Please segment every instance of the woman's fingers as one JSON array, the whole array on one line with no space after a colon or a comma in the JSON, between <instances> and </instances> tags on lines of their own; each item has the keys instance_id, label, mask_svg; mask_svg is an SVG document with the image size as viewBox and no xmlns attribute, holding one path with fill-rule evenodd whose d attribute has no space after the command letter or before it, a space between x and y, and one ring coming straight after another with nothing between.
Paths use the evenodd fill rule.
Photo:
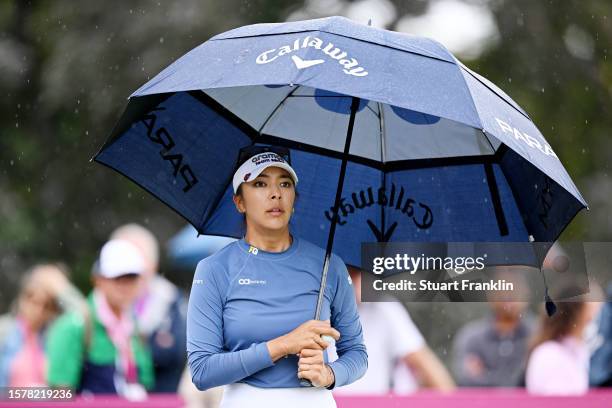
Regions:
<instances>
[{"instance_id":1,"label":"woman's fingers","mask_svg":"<svg viewBox=\"0 0 612 408\"><path fill-rule=\"evenodd\" d=\"M331 327L317 327L315 330L321 335L329 335L329 336L334 338L336 341L339 340L340 336L340 332L337 330Z\"/></svg>"},{"instance_id":2,"label":"woman's fingers","mask_svg":"<svg viewBox=\"0 0 612 408\"><path fill-rule=\"evenodd\" d=\"M309 349L320 350L324 347L320 344L323 341L317 335L313 335L308 341L302 348L303 349Z\"/></svg>"},{"instance_id":3,"label":"woman's fingers","mask_svg":"<svg viewBox=\"0 0 612 408\"><path fill-rule=\"evenodd\" d=\"M315 335L313 338L314 340L317 344L318 345L317 349L320 348L321 350L325 349L330 345L318 335Z\"/></svg>"},{"instance_id":4,"label":"woman's fingers","mask_svg":"<svg viewBox=\"0 0 612 408\"><path fill-rule=\"evenodd\" d=\"M301 364L323 364L324 360L322 356L315 356L311 357L301 357L299 360L298 365Z\"/></svg>"},{"instance_id":5,"label":"woman's fingers","mask_svg":"<svg viewBox=\"0 0 612 408\"><path fill-rule=\"evenodd\" d=\"M304 378L312 380L319 377L320 376L320 372L316 370L312 369L308 369L304 370L298 371L298 378Z\"/></svg>"},{"instance_id":6,"label":"woman's fingers","mask_svg":"<svg viewBox=\"0 0 612 408\"><path fill-rule=\"evenodd\" d=\"M320 370L315 370L309 369L311 370L298 371L298 375L297 373L298 378L304 378L310 380L313 385L318 386L323 383L322 382L324 377Z\"/></svg>"},{"instance_id":7,"label":"woman's fingers","mask_svg":"<svg viewBox=\"0 0 612 408\"><path fill-rule=\"evenodd\" d=\"M298 364L324 364L323 352L322 350L304 349L299 353L299 359Z\"/></svg>"},{"instance_id":8,"label":"woman's fingers","mask_svg":"<svg viewBox=\"0 0 612 408\"><path fill-rule=\"evenodd\" d=\"M322 350L308 349L302 349L300 353L300 357L306 357L321 356L321 358L323 354Z\"/></svg>"},{"instance_id":9,"label":"woman's fingers","mask_svg":"<svg viewBox=\"0 0 612 408\"><path fill-rule=\"evenodd\" d=\"M301 363L303 364L298 364L298 372L301 371L305 371L318 369L317 368L315 364L309 364Z\"/></svg>"}]
</instances>

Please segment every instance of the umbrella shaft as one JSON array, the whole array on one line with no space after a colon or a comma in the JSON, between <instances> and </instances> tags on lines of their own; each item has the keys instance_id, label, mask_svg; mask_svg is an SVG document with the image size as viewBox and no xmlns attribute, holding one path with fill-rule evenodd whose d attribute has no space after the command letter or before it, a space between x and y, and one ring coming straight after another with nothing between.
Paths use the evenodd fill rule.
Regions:
<instances>
[{"instance_id":1,"label":"umbrella shaft","mask_svg":"<svg viewBox=\"0 0 612 408\"><path fill-rule=\"evenodd\" d=\"M320 287L318 297L314 320L319 320L321 311L324 292L326 286L327 274L333 245L333 241L337 222L340 203L348 159L353 130L356 114L360 103L360 99L356 97L352 97L349 122L347 132L338 183L333 210L332 220L328 237L325 257L323 267Z\"/></svg>"}]
</instances>

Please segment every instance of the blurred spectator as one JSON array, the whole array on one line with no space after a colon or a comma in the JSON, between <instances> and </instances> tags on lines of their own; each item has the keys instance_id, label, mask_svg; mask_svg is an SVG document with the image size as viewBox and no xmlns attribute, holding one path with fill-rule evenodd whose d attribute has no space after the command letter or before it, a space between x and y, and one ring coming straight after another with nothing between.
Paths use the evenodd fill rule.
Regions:
<instances>
[{"instance_id":1,"label":"blurred spectator","mask_svg":"<svg viewBox=\"0 0 612 408\"><path fill-rule=\"evenodd\" d=\"M596 325L597 331L595 343L595 349L591 357L590 364L589 380L591 386L608 387L612 387L612 283L607 288L607 301L602 308L596 321Z\"/></svg>"},{"instance_id":2,"label":"blurred spectator","mask_svg":"<svg viewBox=\"0 0 612 408\"><path fill-rule=\"evenodd\" d=\"M71 285L67 278L65 268L59 265L49 264L42 264L35 266L23 276L19 294L13 307L14 311L0 318L0 387L7 386L40 386L46 384L45 372L46 358L44 352L44 338L47 325L63 310L73 310L83 306L83 297L77 289Z\"/></svg>"},{"instance_id":3,"label":"blurred spectator","mask_svg":"<svg viewBox=\"0 0 612 408\"><path fill-rule=\"evenodd\" d=\"M74 313L66 314L57 319L50 328L47 341L48 364L47 379L50 386L67 386L84 393L116 393L130 399L141 399L147 396L144 387L151 389L154 384L152 361L148 350L138 335L132 311L133 304L138 294L140 280L145 268L145 261L139 249L129 242L120 240L113 240L103 245L98 262L93 271L94 288L87 298L86 314Z\"/></svg>"},{"instance_id":4,"label":"blurred spectator","mask_svg":"<svg viewBox=\"0 0 612 408\"><path fill-rule=\"evenodd\" d=\"M528 293L526 284L521 274L510 269L501 269L495 273L495 279L503 279L514 284L514 290L509 293L503 293L491 292L487 293L488 302L491 312L487 317L468 323L458 331L453 342L453 354L455 378L460 386L489 387L512 387L522 385L529 339L535 326L534 318L526 310L528 304L527 297Z\"/></svg>"},{"instance_id":5,"label":"blurred spectator","mask_svg":"<svg viewBox=\"0 0 612 408\"><path fill-rule=\"evenodd\" d=\"M185 295L173 284L158 274L159 260L159 246L156 238L149 230L137 224L132 223L120 227L112 233L111 239L123 239L129 241L138 247L144 255L146 262L146 267L142 282L141 291L135 305L139 332L147 341L152 354L155 373L155 386L152 392L177 392L179 382L186 363L186 310L187 304Z\"/></svg>"},{"instance_id":6,"label":"blurred spectator","mask_svg":"<svg viewBox=\"0 0 612 408\"><path fill-rule=\"evenodd\" d=\"M368 369L363 377L351 384L334 389L334 394L341 395L374 394L386 394L392 392L406 394L418 390L420 379L425 386L445 391L454 389L454 383L446 369L428 346L404 307L398 301L378 302L361 302L361 271L352 267L348 267L358 306L359 316L362 327L364 339L368 354ZM338 358L333 344L328 349L329 360L332 361Z\"/></svg>"},{"instance_id":7,"label":"blurred spectator","mask_svg":"<svg viewBox=\"0 0 612 408\"><path fill-rule=\"evenodd\" d=\"M586 301L586 295L575 296L569 301L556 302L558 312L549 317L542 309L540 324L531 345L526 374L526 384L528 392L536 394L559 395L578 395L586 393L589 387L588 375L589 371L589 350L584 338L585 329L597 314L601 307L601 302L594 302ZM591 294L599 289L591 285ZM558 298L563 299L570 298L562 293Z\"/></svg>"},{"instance_id":8,"label":"blurred spectator","mask_svg":"<svg viewBox=\"0 0 612 408\"><path fill-rule=\"evenodd\" d=\"M225 386L216 386L203 391L198 390L192 381L189 367L186 367L183 373L179 386L178 393L185 403L184 408L218 408L220 405Z\"/></svg>"}]
</instances>

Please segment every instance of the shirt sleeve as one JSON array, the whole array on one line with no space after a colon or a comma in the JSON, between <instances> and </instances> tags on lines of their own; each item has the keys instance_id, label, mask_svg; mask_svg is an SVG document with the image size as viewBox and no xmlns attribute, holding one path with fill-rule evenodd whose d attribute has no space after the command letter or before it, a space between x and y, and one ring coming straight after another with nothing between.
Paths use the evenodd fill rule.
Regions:
<instances>
[{"instance_id":1,"label":"shirt sleeve","mask_svg":"<svg viewBox=\"0 0 612 408\"><path fill-rule=\"evenodd\" d=\"M389 338L391 346L390 352L395 359L400 359L423 348L425 344L425 341L419 330L414 323L405 307L398 301L392 301L390 302L381 302L380 305L385 314L384 318L387 320L389 327Z\"/></svg>"},{"instance_id":2,"label":"shirt sleeve","mask_svg":"<svg viewBox=\"0 0 612 408\"><path fill-rule=\"evenodd\" d=\"M223 334L223 310L225 293L227 288L227 281L218 275L224 272L218 265L208 259L204 259L198 264L195 273L188 304L187 319L187 345L188 363L194 385L200 390L205 390L216 386L234 383L263 369L274 365L267 347L266 342L254 343L245 349L231 352L224 349Z\"/></svg>"},{"instance_id":3,"label":"shirt sleeve","mask_svg":"<svg viewBox=\"0 0 612 408\"><path fill-rule=\"evenodd\" d=\"M335 257L337 268L336 279L337 277L336 291L331 304L331 326L340 332L340 338L335 344L338 359L328 364L334 372L335 382L328 389L350 384L365 375L368 365L368 357L365 345L354 292L346 266L339 258Z\"/></svg>"}]
</instances>

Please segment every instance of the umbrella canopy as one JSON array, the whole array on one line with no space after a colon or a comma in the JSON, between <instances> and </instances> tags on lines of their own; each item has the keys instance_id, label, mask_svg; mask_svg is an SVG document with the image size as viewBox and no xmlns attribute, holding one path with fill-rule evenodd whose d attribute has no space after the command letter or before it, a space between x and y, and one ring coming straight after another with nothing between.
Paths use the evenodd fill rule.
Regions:
<instances>
[{"instance_id":1,"label":"umbrella canopy","mask_svg":"<svg viewBox=\"0 0 612 408\"><path fill-rule=\"evenodd\" d=\"M192 225L187 225L169 240L167 244L168 254L170 261L175 265L180 267L194 269L200 260L211 255L228 244L235 241L237 239L226 237L197 235L197 232Z\"/></svg>"},{"instance_id":2,"label":"umbrella canopy","mask_svg":"<svg viewBox=\"0 0 612 408\"><path fill-rule=\"evenodd\" d=\"M126 175L186 218L200 233L240 238L244 233L242 219L231 200L231 181L239 149L252 144L275 144L291 148L292 166L299 176L298 197L291 228L302 237L324 247L330 230L342 159L348 159L339 205L333 250L349 264L360 266L360 244L364 241L554 241L586 203L548 143L523 109L499 88L458 61L449 51L435 41L361 25L340 17L295 22L246 26L215 36L174 62L131 95L125 113L94 159ZM348 156L343 154L350 118L354 119ZM358 103L351 116L351 101Z\"/></svg>"}]
</instances>

